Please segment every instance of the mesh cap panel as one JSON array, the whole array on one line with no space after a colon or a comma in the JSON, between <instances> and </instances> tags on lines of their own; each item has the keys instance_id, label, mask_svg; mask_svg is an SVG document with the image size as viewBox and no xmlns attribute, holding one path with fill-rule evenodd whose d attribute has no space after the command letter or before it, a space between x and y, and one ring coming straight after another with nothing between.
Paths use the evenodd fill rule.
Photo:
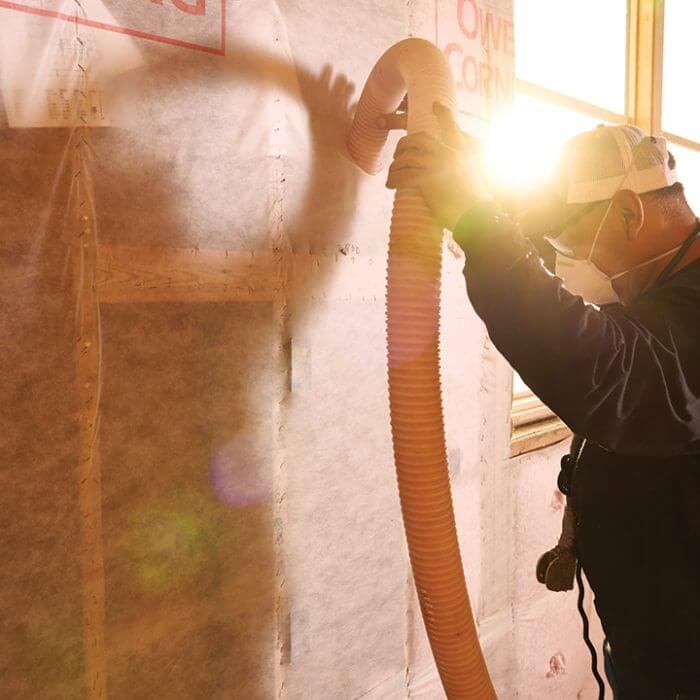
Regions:
<instances>
[{"instance_id":1,"label":"mesh cap panel","mask_svg":"<svg viewBox=\"0 0 700 700\"><path fill-rule=\"evenodd\" d=\"M593 130L581 133L569 141L565 147L561 173L564 178L564 198L567 203L584 203L609 199L620 189L629 189L639 194L668 186L676 182L676 172L669 168L665 138L648 136L635 126L601 126Z\"/></svg>"}]
</instances>

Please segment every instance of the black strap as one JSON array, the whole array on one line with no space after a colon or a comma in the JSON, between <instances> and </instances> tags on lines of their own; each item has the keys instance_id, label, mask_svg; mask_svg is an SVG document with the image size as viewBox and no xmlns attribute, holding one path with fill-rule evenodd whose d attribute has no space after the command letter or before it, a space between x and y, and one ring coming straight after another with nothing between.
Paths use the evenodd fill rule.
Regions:
<instances>
[{"instance_id":1,"label":"black strap","mask_svg":"<svg viewBox=\"0 0 700 700\"><path fill-rule=\"evenodd\" d=\"M695 230L686 238L681 247L673 258L660 274L656 284L660 284L666 281L675 267L683 258L692 244L693 244L700 234L700 220L698 220Z\"/></svg>"},{"instance_id":2,"label":"black strap","mask_svg":"<svg viewBox=\"0 0 700 700\"><path fill-rule=\"evenodd\" d=\"M605 685L598 671L597 664L597 655L596 650L590 639L589 632L589 622L583 605L584 599L584 586L582 578L580 561L576 564L576 578L578 586L578 590L577 607L583 622L583 633L584 641L590 652L591 658L591 669L597 683L599 691L598 700L604 700L605 696Z\"/></svg>"},{"instance_id":3,"label":"black strap","mask_svg":"<svg viewBox=\"0 0 700 700\"><path fill-rule=\"evenodd\" d=\"M569 453L563 456L560 463L560 470L557 481L558 489L565 495L569 497L574 473L586 442L586 439L574 434L570 446Z\"/></svg>"}]
</instances>

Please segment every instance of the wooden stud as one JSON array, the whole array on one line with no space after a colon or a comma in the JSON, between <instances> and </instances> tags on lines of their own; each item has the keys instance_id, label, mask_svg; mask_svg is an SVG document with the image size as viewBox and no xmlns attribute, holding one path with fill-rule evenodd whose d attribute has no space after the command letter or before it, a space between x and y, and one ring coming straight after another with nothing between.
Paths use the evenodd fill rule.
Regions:
<instances>
[{"instance_id":1,"label":"wooden stud","mask_svg":"<svg viewBox=\"0 0 700 700\"><path fill-rule=\"evenodd\" d=\"M90 168L89 128L82 127L74 131L74 178L71 195L71 206L76 223L71 252L76 298L75 350L80 448L77 471L81 542L81 565L84 607L84 644L87 690L86 695L89 700L107 700L105 652L105 589L102 532L100 458L99 460L100 334L99 309L95 286L96 256L92 202L92 188L89 176Z\"/></svg>"}]
</instances>

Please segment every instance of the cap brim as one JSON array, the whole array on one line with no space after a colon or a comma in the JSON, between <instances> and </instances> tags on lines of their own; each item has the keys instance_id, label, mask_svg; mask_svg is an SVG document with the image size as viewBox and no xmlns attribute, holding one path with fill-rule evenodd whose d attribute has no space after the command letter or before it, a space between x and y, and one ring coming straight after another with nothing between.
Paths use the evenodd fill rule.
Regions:
<instances>
[{"instance_id":1,"label":"cap brim","mask_svg":"<svg viewBox=\"0 0 700 700\"><path fill-rule=\"evenodd\" d=\"M576 257L573 249L562 241L559 239L560 234L548 234L543 236L546 241L560 254L566 257L574 259Z\"/></svg>"},{"instance_id":2,"label":"cap brim","mask_svg":"<svg viewBox=\"0 0 700 700\"><path fill-rule=\"evenodd\" d=\"M556 236L560 234L570 214L565 204L554 191L548 190L530 201L527 207L516 215L516 217L525 236Z\"/></svg>"}]
</instances>

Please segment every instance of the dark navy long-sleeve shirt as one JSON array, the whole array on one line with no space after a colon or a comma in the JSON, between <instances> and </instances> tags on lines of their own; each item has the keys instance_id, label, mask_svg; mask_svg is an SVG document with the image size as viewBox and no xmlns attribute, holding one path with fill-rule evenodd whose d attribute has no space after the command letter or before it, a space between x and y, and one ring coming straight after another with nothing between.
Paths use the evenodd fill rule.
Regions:
<instances>
[{"instance_id":1,"label":"dark navy long-sleeve shirt","mask_svg":"<svg viewBox=\"0 0 700 700\"><path fill-rule=\"evenodd\" d=\"M514 223L506 222L479 230L455 231L455 239L466 253L465 275L469 298L494 343L535 394L576 433L587 440L572 485L572 498L577 517L577 553L595 594L596 607L617 660L673 692L700 692L700 260L693 262L650 289L629 305L615 304L598 309L567 291L560 280L547 271L533 248Z\"/></svg>"}]
</instances>

